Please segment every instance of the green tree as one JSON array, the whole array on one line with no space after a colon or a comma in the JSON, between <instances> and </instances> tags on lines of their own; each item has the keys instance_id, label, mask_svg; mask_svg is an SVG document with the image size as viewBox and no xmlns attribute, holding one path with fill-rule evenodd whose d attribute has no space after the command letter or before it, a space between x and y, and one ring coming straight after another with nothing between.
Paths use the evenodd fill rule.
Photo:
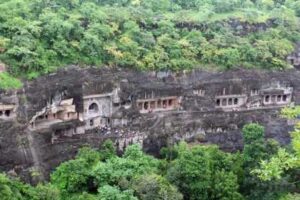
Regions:
<instances>
[{"instance_id":1,"label":"green tree","mask_svg":"<svg viewBox=\"0 0 300 200\"><path fill-rule=\"evenodd\" d=\"M274 144L268 144L264 138L264 128L257 124L249 124L244 126L243 131L242 129L244 143L243 156L244 161L243 165L244 171L244 176L241 189L242 193L246 196L247 199L264 199L268 200L280 198L288 189L285 184L285 181L262 181L257 177L251 173L253 169L257 168L260 160L268 159L277 152L279 146L275 144L277 147L273 148ZM272 149L276 152L267 152Z\"/></svg>"},{"instance_id":2,"label":"green tree","mask_svg":"<svg viewBox=\"0 0 300 200\"><path fill-rule=\"evenodd\" d=\"M178 158L172 161L170 169L168 171L167 176L169 181L178 187L179 191L183 194L186 199L243 199L240 193L239 195L238 188L237 178L233 171L233 164L229 155L220 151L215 147L203 147L199 146L190 148L185 144L179 144ZM227 183L221 182L218 182L225 177ZM223 184L227 184L225 188Z\"/></svg>"},{"instance_id":3,"label":"green tree","mask_svg":"<svg viewBox=\"0 0 300 200\"><path fill-rule=\"evenodd\" d=\"M152 199L159 200L182 200L183 198L182 194L178 192L176 188L169 183L164 177L155 174L151 174L149 175L144 175L139 177L134 180L133 184L133 188L139 199L144 200L154 200Z\"/></svg>"},{"instance_id":4,"label":"green tree","mask_svg":"<svg viewBox=\"0 0 300 200\"><path fill-rule=\"evenodd\" d=\"M133 196L133 192L130 190L120 191L118 188L107 185L104 186L100 188L99 189L99 199L102 200L137 200L139 199Z\"/></svg>"},{"instance_id":5,"label":"green tree","mask_svg":"<svg viewBox=\"0 0 300 200\"><path fill-rule=\"evenodd\" d=\"M1 200L42 200L40 199L47 200L59 200L60 198L59 191L55 188L49 184L45 185L38 185L35 187L22 183L19 179L9 179L6 175L2 174L0 174L0 194Z\"/></svg>"},{"instance_id":6,"label":"green tree","mask_svg":"<svg viewBox=\"0 0 300 200\"><path fill-rule=\"evenodd\" d=\"M54 186L58 188L67 195L67 193L77 193L83 191L87 191L88 189L88 182L89 178L91 175L91 165L83 159L74 159L76 160L71 160L63 163L58 167L56 169L51 175L51 182Z\"/></svg>"},{"instance_id":7,"label":"green tree","mask_svg":"<svg viewBox=\"0 0 300 200\"><path fill-rule=\"evenodd\" d=\"M300 124L296 123L294 131L291 133L292 139L292 152L288 152L285 148L281 148L276 155L275 155L268 160L263 160L260 164L260 168L253 170L253 173L258 175L262 180L265 180L270 181L274 179L282 179L286 172L291 169L299 169L300 167ZM295 106L297 107L289 108L284 108L282 111L282 116L289 119L290 120L295 120L300 114L300 106Z\"/></svg>"},{"instance_id":8,"label":"green tree","mask_svg":"<svg viewBox=\"0 0 300 200\"><path fill-rule=\"evenodd\" d=\"M146 173L157 173L158 171L159 161L152 157L144 154L141 149L138 145L134 145L127 147L123 157L112 157L104 162L99 162L95 167L93 173L96 179L96 182L100 187L104 185L118 186L122 189L128 189L132 180L137 176L142 175Z\"/></svg>"},{"instance_id":9,"label":"green tree","mask_svg":"<svg viewBox=\"0 0 300 200\"><path fill-rule=\"evenodd\" d=\"M102 160L106 160L111 158L115 156L116 156L116 149L112 141L110 140L106 140L102 145L101 143L100 150L99 149L101 157Z\"/></svg>"},{"instance_id":10,"label":"green tree","mask_svg":"<svg viewBox=\"0 0 300 200\"><path fill-rule=\"evenodd\" d=\"M47 184L43 185L42 184L38 184L34 189L34 197L32 197L32 200L60 200L60 191L52 185L51 184Z\"/></svg>"},{"instance_id":11,"label":"green tree","mask_svg":"<svg viewBox=\"0 0 300 200\"><path fill-rule=\"evenodd\" d=\"M76 156L77 161L78 160L81 159L87 162L87 164L92 165L93 165L100 161L101 156L99 152L94 149L90 148L92 147L86 146L88 147L83 147L80 149L79 150Z\"/></svg>"}]
</instances>

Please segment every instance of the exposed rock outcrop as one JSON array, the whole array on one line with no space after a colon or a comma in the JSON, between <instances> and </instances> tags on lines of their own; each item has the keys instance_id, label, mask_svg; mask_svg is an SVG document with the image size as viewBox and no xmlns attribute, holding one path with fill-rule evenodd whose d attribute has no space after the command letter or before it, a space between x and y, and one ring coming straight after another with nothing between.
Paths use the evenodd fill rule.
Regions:
<instances>
[{"instance_id":1,"label":"exposed rock outcrop","mask_svg":"<svg viewBox=\"0 0 300 200\"><path fill-rule=\"evenodd\" d=\"M50 171L63 161L72 158L80 147L86 144L96 147L109 138L113 140L121 152L130 143L140 143L147 152L157 155L161 147L185 140L192 143L207 144L218 144L223 150L234 151L242 148L241 128L247 123L254 122L263 124L266 128L266 136L277 140L282 144L288 144L290 140L289 133L293 126L279 116L279 111L283 106L300 104L300 72L295 70L280 72L245 70L236 70L224 72L216 72L198 71L177 73L163 72L140 72L124 69L94 68L82 69L74 66L60 70L56 73L41 77L33 81L26 82L20 91L0 92L0 113L4 114L0 119L0 170L8 171L12 170L28 181L33 182L48 176ZM9 116L4 115L9 110ZM32 174L41 176L30 176ZM13 107L4 107L8 105Z\"/></svg>"}]
</instances>

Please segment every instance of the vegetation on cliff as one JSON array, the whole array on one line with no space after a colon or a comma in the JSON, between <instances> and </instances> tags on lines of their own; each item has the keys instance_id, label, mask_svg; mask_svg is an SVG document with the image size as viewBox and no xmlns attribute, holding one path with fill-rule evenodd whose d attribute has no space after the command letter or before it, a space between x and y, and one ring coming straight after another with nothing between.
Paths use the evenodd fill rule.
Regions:
<instances>
[{"instance_id":1,"label":"vegetation on cliff","mask_svg":"<svg viewBox=\"0 0 300 200\"><path fill-rule=\"evenodd\" d=\"M291 144L292 152L288 151L284 148L280 148L277 153L278 154L274 155L271 159L261 161L261 165L259 169L252 170L254 174L258 174L259 177L264 180L281 179L283 175L287 171L289 170L300 169L300 123L297 123L295 127L294 131L291 132L292 141ZM297 107L283 109L282 114L285 117L291 120L295 120L295 118L297 122L299 120L300 112L300 106L295 106Z\"/></svg>"},{"instance_id":2,"label":"vegetation on cliff","mask_svg":"<svg viewBox=\"0 0 300 200\"><path fill-rule=\"evenodd\" d=\"M30 78L52 71L63 65L72 64L84 65L132 67L144 70L180 70L198 67L230 68L235 67L251 67L271 69L282 69L289 66L286 61L286 57L293 49L293 44L300 39L299 31L300 1L292 0L154 0L27 0L0 0L0 60L9 66L9 71L15 75Z\"/></svg>"},{"instance_id":3,"label":"vegetation on cliff","mask_svg":"<svg viewBox=\"0 0 300 200\"><path fill-rule=\"evenodd\" d=\"M16 89L21 87L22 85L22 83L17 79L13 77L9 74L5 72L1 73L0 74L0 89Z\"/></svg>"},{"instance_id":4,"label":"vegetation on cliff","mask_svg":"<svg viewBox=\"0 0 300 200\"><path fill-rule=\"evenodd\" d=\"M244 148L242 153L226 153L213 146L189 145L185 143L181 143L173 147L163 148L161 152L162 159L158 159L145 154L138 145L130 145L122 156L117 156L112 142L108 140L98 149L93 149L89 147L82 147L75 159L63 163L51 174L50 183L34 187L24 184L17 180L8 178L4 175L0 175L0 193L1 199L13 199L76 200L161 200L165 199L176 200L240 200L244 199L251 200L294 200L300 197L296 192L299 192L299 165L294 165L293 168L285 169L278 177L268 173L269 178L259 177L261 173L271 169L263 163L269 163L272 167L281 165L280 161L274 164L273 160L281 149L275 140L264 141L264 128L257 124L248 124L243 129ZM285 150L295 159L300 159L298 152L288 148ZM298 138L294 138L293 144L298 144ZM261 164L261 160L267 160Z\"/></svg>"}]
</instances>

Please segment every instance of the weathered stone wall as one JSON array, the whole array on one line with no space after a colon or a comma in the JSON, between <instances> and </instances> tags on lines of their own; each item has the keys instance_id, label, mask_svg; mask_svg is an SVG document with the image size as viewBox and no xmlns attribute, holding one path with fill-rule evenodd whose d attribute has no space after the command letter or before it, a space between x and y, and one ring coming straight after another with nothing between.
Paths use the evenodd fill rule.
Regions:
<instances>
[{"instance_id":1,"label":"weathered stone wall","mask_svg":"<svg viewBox=\"0 0 300 200\"><path fill-rule=\"evenodd\" d=\"M120 151L130 143L141 143L145 151L157 155L161 147L174 144L182 139L192 143L209 144L218 144L223 150L230 151L240 150L242 146L241 128L247 123L254 122L263 124L266 128L266 136L277 140L282 144L288 144L290 139L288 132L292 129L285 119L279 118L279 110L284 106L290 104L300 104L300 72L294 70L282 72L239 70L220 72L194 71L189 73L149 72L140 72L129 70L98 68L81 69L76 67L71 67L61 70L56 73L41 77L33 81L24 82L24 87L18 91L6 92L0 92L0 103L16 105L16 117L12 120L0 120L0 170L7 171L21 175L26 181L38 181L28 175L33 172L41 172L40 179L47 178L49 172L62 162L73 157L81 146L88 144L97 147L105 140L109 138L115 142ZM53 101L58 98L67 99L73 98L79 118L52 123L45 127L30 128L30 121L44 110L53 109ZM107 124L102 127L85 128L90 121L86 121L84 110L88 106L84 102L84 96L105 94L111 99L113 107L109 116L105 118ZM149 112L140 113L137 104L137 100L150 98L149 102L170 96L178 98L179 105L171 109L158 111L149 109ZM219 95L234 95L227 98L234 100L235 96L243 95L247 102L227 107L217 106L215 98ZM279 105L275 102L269 105L264 104L265 93L269 92L271 97L282 99L286 88L292 88L291 100ZM251 107L254 98L258 107ZM103 116L99 115L96 120L102 119ZM250 93L255 89L257 94Z\"/></svg>"}]
</instances>

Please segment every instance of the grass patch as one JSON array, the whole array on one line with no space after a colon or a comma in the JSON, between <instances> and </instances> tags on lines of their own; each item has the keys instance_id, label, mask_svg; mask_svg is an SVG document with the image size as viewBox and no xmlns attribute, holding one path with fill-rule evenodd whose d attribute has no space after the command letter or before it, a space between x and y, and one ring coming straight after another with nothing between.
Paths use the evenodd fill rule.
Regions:
<instances>
[{"instance_id":1,"label":"grass patch","mask_svg":"<svg viewBox=\"0 0 300 200\"><path fill-rule=\"evenodd\" d=\"M20 80L15 78L8 74L9 73L3 72L5 73L0 73L0 89L8 90L9 89L17 89L22 87L22 82Z\"/></svg>"}]
</instances>

